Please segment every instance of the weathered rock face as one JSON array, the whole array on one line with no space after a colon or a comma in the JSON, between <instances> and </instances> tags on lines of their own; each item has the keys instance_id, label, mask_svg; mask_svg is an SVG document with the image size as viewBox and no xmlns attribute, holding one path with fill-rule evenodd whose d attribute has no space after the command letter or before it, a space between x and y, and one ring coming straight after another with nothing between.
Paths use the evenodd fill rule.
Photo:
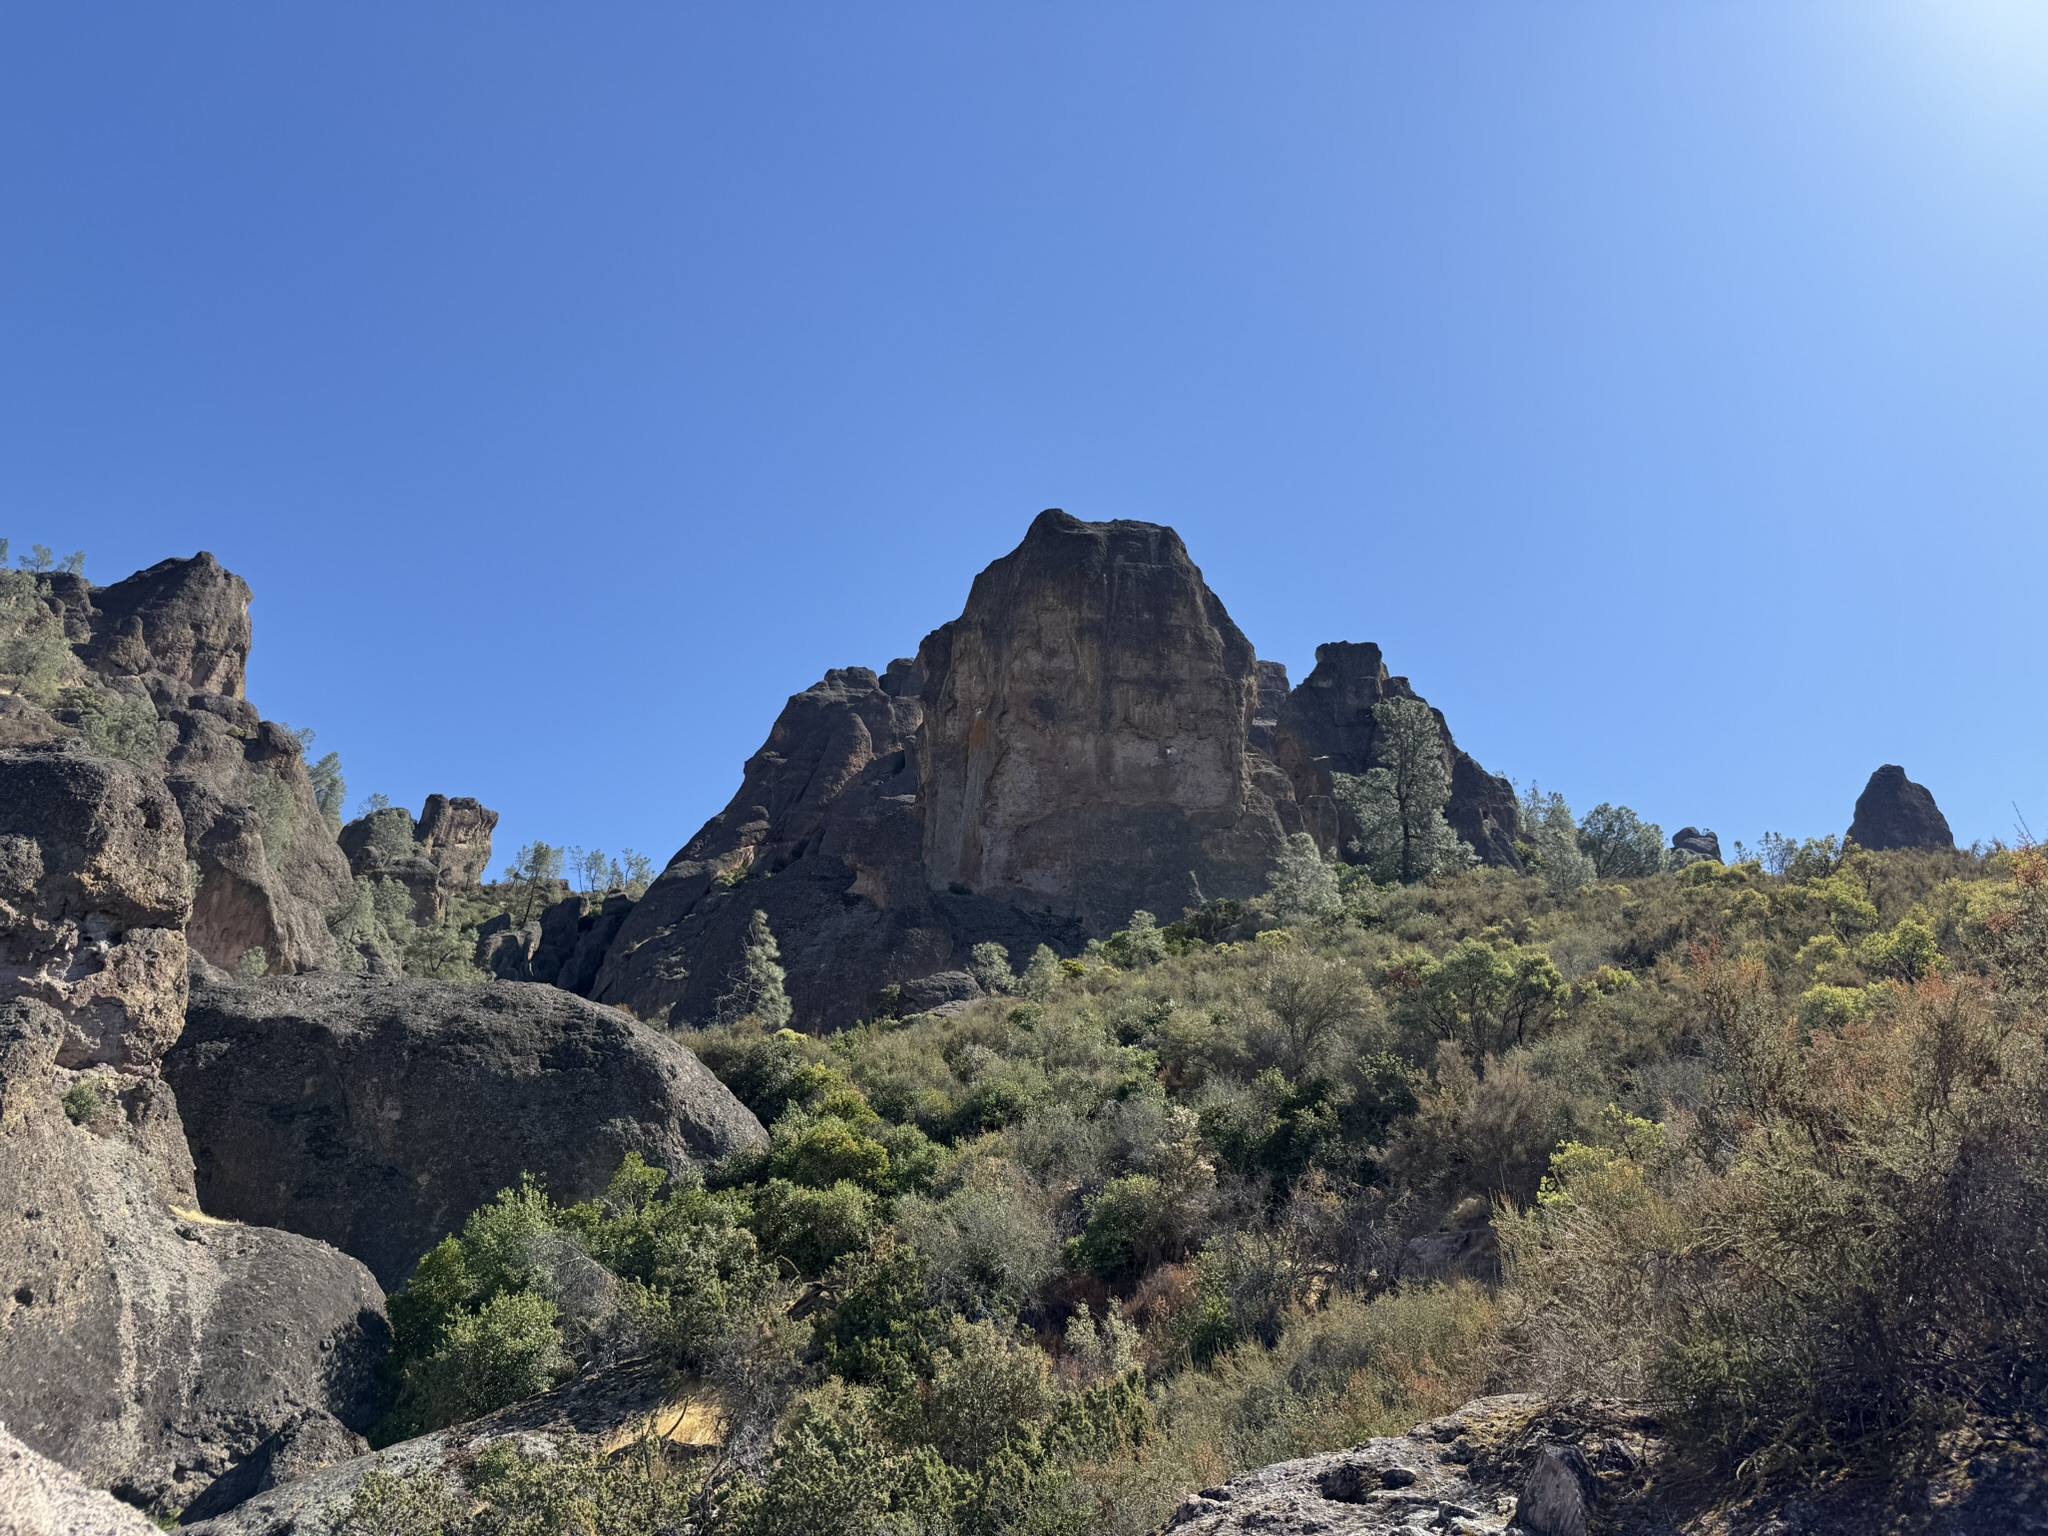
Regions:
<instances>
[{"instance_id":1,"label":"weathered rock face","mask_svg":"<svg viewBox=\"0 0 2048 1536\"><path fill-rule=\"evenodd\" d=\"M1672 849L1677 852L1690 854L1697 858L1718 862L1722 862L1722 851L1717 835L1711 830L1687 826L1674 834L1671 843Z\"/></svg>"},{"instance_id":2,"label":"weathered rock face","mask_svg":"<svg viewBox=\"0 0 2048 1536\"><path fill-rule=\"evenodd\" d=\"M57 1010L66 1024L58 1059L66 1068L101 1063L146 1070L167 1050L182 1026L186 998L187 948L183 929L190 905L182 820L162 782L126 763L54 746L0 752L0 994L33 997Z\"/></svg>"},{"instance_id":3,"label":"weathered rock face","mask_svg":"<svg viewBox=\"0 0 2048 1536\"><path fill-rule=\"evenodd\" d=\"M134 677L143 680L160 704L182 707L191 695L210 695L238 701L245 697L247 661L253 644L249 587L206 552L187 560L169 559L104 589L84 589L82 603L65 591L68 609L77 613L88 631L80 652L95 671L108 678Z\"/></svg>"},{"instance_id":4,"label":"weathered rock face","mask_svg":"<svg viewBox=\"0 0 2048 1536\"><path fill-rule=\"evenodd\" d=\"M759 1123L688 1050L620 1013L553 989L509 983L466 984L327 975L195 983L185 1033L164 1064L185 1111L201 1196L209 1212L319 1238L366 1262L387 1286L404 1281L422 1253L525 1172L543 1177L558 1200L582 1199L601 1191L629 1150L670 1171L766 1140Z\"/></svg>"},{"instance_id":5,"label":"weathered rock face","mask_svg":"<svg viewBox=\"0 0 2048 1536\"><path fill-rule=\"evenodd\" d=\"M790 700L732 802L687 845L622 923L587 991L645 1018L696 1024L716 1018L755 910L766 912L779 938L799 1025L830 1030L873 1014L880 989L963 967L974 943L1000 942L1020 965L1040 942L1070 954L1143 908L1169 922L1200 901L1261 890L1284 836L1309 825L1328 848L1345 844L1328 774L1370 766L1372 704L1413 690L1384 671L1376 646L1327 646L1311 686L1289 691L1284 667L1258 661L1171 529L1143 523L1086 524L1054 510L1037 518L1022 545L978 576L961 618L928 636L915 661L840 670ZM1514 863L1514 789L1457 750L1446 732L1451 824L1491 862ZM540 937L491 934L480 961L500 974L526 974Z\"/></svg>"},{"instance_id":6,"label":"weathered rock face","mask_svg":"<svg viewBox=\"0 0 2048 1536\"><path fill-rule=\"evenodd\" d=\"M879 676L867 667L836 670L814 687L790 699L762 750L749 760L741 790L674 860L623 920L589 994L648 1018L699 1024L713 1020L739 961L753 911L766 910L780 941L791 996L806 1027L836 1029L867 1015L880 988L964 963L973 942L1002 941L1022 960L1039 941L1076 949L1087 937L1078 924L1028 913L968 891L932 890L924 869L912 740L922 716L917 665L902 659Z\"/></svg>"},{"instance_id":7,"label":"weathered rock face","mask_svg":"<svg viewBox=\"0 0 2048 1536\"><path fill-rule=\"evenodd\" d=\"M207 553L186 560L168 560L112 586L97 589L75 575L37 577L35 594L48 617L39 630L47 638L54 623L70 653L64 702L46 690L43 705L16 694L0 704L0 744L21 745L85 735L107 749L160 771L179 807L188 855L203 877L186 932L190 943L214 963L229 968L260 962L271 971L292 971L331 965L336 957L325 919L347 892L350 874L315 801L299 740L281 726L264 722L243 695L251 637L249 588ZM109 720L119 722L118 742L106 738Z\"/></svg>"},{"instance_id":8,"label":"weathered rock face","mask_svg":"<svg viewBox=\"0 0 2048 1536\"><path fill-rule=\"evenodd\" d=\"M1873 852L1897 849L1954 849L1952 831L1927 788L1908 779L1901 765L1884 765L1874 772L1857 801L1848 839Z\"/></svg>"},{"instance_id":9,"label":"weathered rock face","mask_svg":"<svg viewBox=\"0 0 2048 1536\"><path fill-rule=\"evenodd\" d=\"M87 1486L60 1465L36 1453L0 1427L0 1536L159 1536L159 1528L132 1507Z\"/></svg>"},{"instance_id":10,"label":"weathered rock face","mask_svg":"<svg viewBox=\"0 0 2048 1536\"><path fill-rule=\"evenodd\" d=\"M1248 897L1261 889L1286 834L1250 740L1259 695L1256 657L1170 529L1142 523L1087 524L1056 511L1036 519L1021 547L977 576L962 617L932 634L922 645L924 724L917 740L925 874L937 889L959 885L1023 908L1077 916L1097 930L1120 925L1139 907L1173 916L1209 897Z\"/></svg>"},{"instance_id":11,"label":"weathered rock face","mask_svg":"<svg viewBox=\"0 0 2048 1536\"><path fill-rule=\"evenodd\" d=\"M357 819L341 829L338 845L354 876L397 880L412 894L415 921L431 924L445 913L451 893L479 886L491 857L491 837L499 816L473 798L430 795L417 822L404 808L386 808Z\"/></svg>"},{"instance_id":12,"label":"weathered rock face","mask_svg":"<svg viewBox=\"0 0 2048 1536\"><path fill-rule=\"evenodd\" d=\"M1303 825L1324 849L1347 857L1357 829L1333 793L1332 774L1363 774L1371 768L1378 731L1372 709L1390 698L1420 699L1406 678L1390 675L1377 644L1338 642L1317 647L1317 667L1287 696L1276 721L1277 756L1292 785ZM1450 826L1486 863L1520 868L1513 846L1519 830L1518 800L1510 780L1488 773L1456 745L1441 711L1435 711L1453 788L1445 813Z\"/></svg>"},{"instance_id":13,"label":"weathered rock face","mask_svg":"<svg viewBox=\"0 0 2048 1536\"><path fill-rule=\"evenodd\" d=\"M198 1214L174 1101L159 1080L97 1069L80 1076L57 1065L69 1027L55 1011L30 998L0 1003L0 1421L31 1447L93 1484L161 1514L170 1514L281 1432L323 1433L328 1446L353 1451L379 1403L373 1367L388 1344L381 1291L363 1265L305 1237L223 1223ZM97 1091L98 1110L73 1124L64 1095L82 1085Z\"/></svg>"}]
</instances>

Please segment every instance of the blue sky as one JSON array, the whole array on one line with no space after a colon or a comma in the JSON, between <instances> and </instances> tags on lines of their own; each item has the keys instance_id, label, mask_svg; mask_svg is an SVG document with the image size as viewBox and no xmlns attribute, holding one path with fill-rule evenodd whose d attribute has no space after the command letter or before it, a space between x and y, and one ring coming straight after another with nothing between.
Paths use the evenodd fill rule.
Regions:
<instances>
[{"instance_id":1,"label":"blue sky","mask_svg":"<svg viewBox=\"0 0 2048 1536\"><path fill-rule=\"evenodd\" d=\"M1258 650L1304 675L1319 640L1375 639L1496 771L1731 836L1839 831L1869 770L1895 760L1932 787L1963 840L2011 835L2014 801L2048 834L2042 579L2048 523L2048 21L2024 4L1203 5L546 5L14 5L0 12L0 535L86 551L96 580L206 547L256 588L255 700L342 753L354 794L474 793L505 814L500 835L669 854L725 801L784 699L832 667L907 655L1042 507L1172 522Z\"/></svg>"}]
</instances>

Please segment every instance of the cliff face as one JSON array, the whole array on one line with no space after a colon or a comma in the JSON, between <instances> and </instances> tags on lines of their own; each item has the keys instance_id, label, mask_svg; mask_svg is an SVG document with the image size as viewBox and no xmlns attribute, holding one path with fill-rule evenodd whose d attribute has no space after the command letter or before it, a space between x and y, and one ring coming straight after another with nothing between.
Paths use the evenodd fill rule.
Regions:
<instances>
[{"instance_id":1,"label":"cliff face","mask_svg":"<svg viewBox=\"0 0 2048 1536\"><path fill-rule=\"evenodd\" d=\"M924 725L917 738L925 872L933 887L962 886L1020 907L1072 914L1097 931L1116 927L1140 907L1173 917L1208 898L1250 896L1260 889L1285 834L1274 801L1285 789L1250 740L1260 690L1254 650L1207 587L1173 530L1136 521L1086 524L1057 511L1037 518L1021 547L976 578L962 617L932 634L922 646Z\"/></svg>"},{"instance_id":2,"label":"cliff face","mask_svg":"<svg viewBox=\"0 0 2048 1536\"><path fill-rule=\"evenodd\" d=\"M1260 662L1171 529L1138 521L1089 524L1052 510L1036 519L1021 546L977 577L961 617L927 636L914 661L836 671L789 701L731 803L690 841L623 922L588 993L650 1019L702 1024L717 1016L754 910L766 911L779 938L800 1025L831 1029L873 1014L879 989L960 969L975 943L999 942L1020 965L1039 942L1068 954L1144 909L1169 922L1202 901L1257 893L1288 833L1306 828L1342 857L1350 838L1330 793L1330 775L1370 767L1373 704L1415 694L1370 645L1323 646L1312 677L1290 692L1284 667ZM1454 787L1448 819L1487 862L1513 864L1514 791L1456 748L1444 732Z\"/></svg>"},{"instance_id":3,"label":"cliff face","mask_svg":"<svg viewBox=\"0 0 2048 1536\"><path fill-rule=\"evenodd\" d=\"M252 642L249 587L208 553L166 561L104 588L65 574L34 578L11 572L0 608L0 637L25 656L39 657L30 675L0 677L0 745L27 745L75 737L162 776L183 821L186 857L198 866L200 882L187 930L190 944L210 961L230 969L259 960L269 971L290 972L330 966L336 953L324 919L349 889L349 871L317 804L299 740L283 726L264 721L246 698L246 665Z\"/></svg>"}]
</instances>

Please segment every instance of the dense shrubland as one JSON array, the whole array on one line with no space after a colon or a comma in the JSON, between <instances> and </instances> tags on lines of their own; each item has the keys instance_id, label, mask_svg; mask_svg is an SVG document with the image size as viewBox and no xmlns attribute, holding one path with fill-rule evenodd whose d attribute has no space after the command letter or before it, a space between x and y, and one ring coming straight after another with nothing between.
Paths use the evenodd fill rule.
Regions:
<instances>
[{"instance_id":1,"label":"dense shrubland","mask_svg":"<svg viewBox=\"0 0 2048 1536\"><path fill-rule=\"evenodd\" d=\"M1577 822L1560 800L1536 797L1529 875L1483 868L1383 884L1296 848L1263 899L1130 926L1083 956L976 954L989 997L940 1016L884 1017L827 1040L789 1031L764 924L740 1017L689 1042L771 1129L770 1147L677 1185L631 1163L603 1201L563 1210L534 1188L509 1192L433 1255L393 1304L403 1394L389 1433L448 1421L633 1353L663 1352L727 1407L728 1450L705 1462L662 1462L677 1522L712 1531L1149 1531L1187 1491L1240 1468L1386 1433L1492 1387L1606 1394L1655 1403L1719 1477L1763 1479L1928 1458L1956 1431L2031 1436L2048 1392L2048 1280L2033 1249L2048 1223L2048 861L2034 851L1886 855L1777 839L1764 863L1667 865L1660 834L1614 806ZM1465 1273L1429 1272L1450 1237Z\"/></svg>"}]
</instances>

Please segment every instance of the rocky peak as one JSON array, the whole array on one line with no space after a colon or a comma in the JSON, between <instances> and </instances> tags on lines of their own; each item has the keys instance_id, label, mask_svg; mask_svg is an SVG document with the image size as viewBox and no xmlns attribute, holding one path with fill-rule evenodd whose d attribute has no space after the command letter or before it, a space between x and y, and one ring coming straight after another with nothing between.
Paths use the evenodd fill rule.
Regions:
<instances>
[{"instance_id":1,"label":"rocky peak","mask_svg":"<svg viewBox=\"0 0 2048 1536\"><path fill-rule=\"evenodd\" d=\"M1026 907L1072 913L1095 925L1118 925L1140 906L1174 915L1206 896L1250 895L1260 887L1283 832L1274 807L1255 787L1247 752L1259 692L1256 656L1170 528L1130 520L1090 524L1053 509L1036 518L1021 546L976 577L963 616L930 635L921 649L925 719L918 745L926 872L938 889L958 885Z\"/></svg>"},{"instance_id":2,"label":"rocky peak","mask_svg":"<svg viewBox=\"0 0 2048 1536\"><path fill-rule=\"evenodd\" d=\"M1847 835L1849 840L1874 852L1895 849L1953 849L1955 845L1951 829L1929 790L1907 778L1904 768L1891 763L1874 771L1856 803L1853 819Z\"/></svg>"},{"instance_id":3,"label":"rocky peak","mask_svg":"<svg viewBox=\"0 0 2048 1536\"><path fill-rule=\"evenodd\" d=\"M1287 697L1278 722L1276 757L1291 781L1303 824L1326 850L1346 854L1357 831L1334 796L1333 774L1363 774L1372 767L1377 730L1373 709L1392 698L1420 699L1407 678L1390 674L1378 644L1334 641L1317 647L1317 665ZM1441 710L1433 710L1442 738L1453 788L1445 819L1484 862L1519 868L1513 844L1519 830L1518 800L1509 780L1487 772L1455 743Z\"/></svg>"},{"instance_id":4,"label":"rocky peak","mask_svg":"<svg viewBox=\"0 0 2048 1536\"><path fill-rule=\"evenodd\" d=\"M254 637L250 617L251 592L245 580L226 570L212 554L203 552L189 559L168 559L108 587L91 590L91 636L84 657L101 676L142 678L161 702L182 704L193 694L239 699L245 698L246 668Z\"/></svg>"}]
</instances>

